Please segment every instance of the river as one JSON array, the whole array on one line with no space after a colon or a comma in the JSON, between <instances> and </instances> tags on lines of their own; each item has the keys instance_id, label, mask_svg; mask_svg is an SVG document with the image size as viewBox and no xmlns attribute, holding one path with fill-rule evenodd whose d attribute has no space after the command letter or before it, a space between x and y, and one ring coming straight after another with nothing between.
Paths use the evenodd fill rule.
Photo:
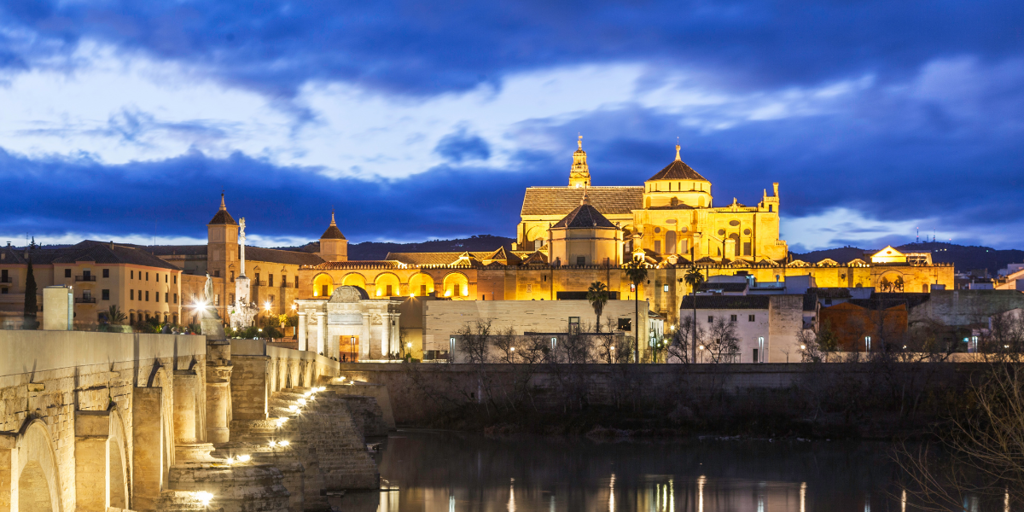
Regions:
<instances>
[{"instance_id":1,"label":"river","mask_svg":"<svg viewBox=\"0 0 1024 512\"><path fill-rule=\"evenodd\" d=\"M477 434L429 431L398 431L382 441L377 458L381 475L394 489L380 493L379 512L499 512L559 512L582 511L637 512L708 512L727 511L772 512L876 512L914 510L912 505L905 508L898 483L901 471L891 460L889 443L859 442L740 440L710 440L597 442L592 440L524 436L507 439L493 439ZM1002 504L987 506L970 498L963 509L972 512L1003 512Z\"/></svg>"}]
</instances>

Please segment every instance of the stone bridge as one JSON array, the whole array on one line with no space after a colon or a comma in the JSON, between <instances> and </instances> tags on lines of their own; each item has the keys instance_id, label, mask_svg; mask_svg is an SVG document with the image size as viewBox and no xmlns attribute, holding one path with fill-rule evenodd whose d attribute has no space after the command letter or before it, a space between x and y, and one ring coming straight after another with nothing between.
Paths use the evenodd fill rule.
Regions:
<instances>
[{"instance_id":1,"label":"stone bridge","mask_svg":"<svg viewBox=\"0 0 1024 512\"><path fill-rule=\"evenodd\" d=\"M377 386L340 382L338 363L314 353L270 346L249 340L226 340L216 325L208 323L210 336L106 333L67 331L0 331L0 512L157 510L268 511L331 510L330 495L368 489L367 510L375 510L379 475L365 443L365 435L385 435L393 425L386 391Z\"/></svg>"}]
</instances>

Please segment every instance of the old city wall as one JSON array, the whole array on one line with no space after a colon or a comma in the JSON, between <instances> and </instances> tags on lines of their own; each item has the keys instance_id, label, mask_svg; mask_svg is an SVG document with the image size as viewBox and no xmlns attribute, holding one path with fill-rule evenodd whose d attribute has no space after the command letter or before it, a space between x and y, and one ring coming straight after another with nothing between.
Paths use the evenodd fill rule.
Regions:
<instances>
[{"instance_id":1,"label":"old city wall","mask_svg":"<svg viewBox=\"0 0 1024 512\"><path fill-rule=\"evenodd\" d=\"M939 290L932 292L928 300L910 310L909 319L910 325L931 321L937 321L950 326L978 324L986 322L989 317L1010 310L1024 307L1024 294L1014 290Z\"/></svg>"},{"instance_id":2,"label":"old city wall","mask_svg":"<svg viewBox=\"0 0 1024 512\"><path fill-rule=\"evenodd\" d=\"M755 407L763 415L803 415L811 401L868 404L882 408L890 386L908 384L904 392L943 393L945 389L963 386L967 378L987 368L981 363L912 363L882 364L862 362L817 364L642 365L520 365L495 364L483 365L457 364L342 364L340 373L347 378L387 387L391 399L396 423L401 426L439 426L475 406L483 405L492 399L497 403L523 387L524 380L531 391L521 410L523 414L537 410L565 411L568 405L566 397L580 391L582 382L588 405L616 407L630 403L627 415L647 410L671 411L678 405L694 406L717 397L728 404L756 402ZM865 409L849 417L857 419L862 412L869 418L873 412ZM728 407L717 414L740 414L745 411L729 411Z\"/></svg>"},{"instance_id":3,"label":"old city wall","mask_svg":"<svg viewBox=\"0 0 1024 512\"><path fill-rule=\"evenodd\" d=\"M206 349L204 336L36 331L3 331L0 335L0 510L7 510L20 500L22 509L71 510L104 510L106 506L128 508L128 498L134 493L146 493L159 486L173 460L172 440L166 424L174 413L171 400L177 373L197 374L204 379ZM151 423L153 436L136 436L140 425ZM145 415L134 409L139 407L156 407ZM140 393L156 399L137 403ZM205 420L200 413L195 420L200 424Z\"/></svg>"}]
</instances>

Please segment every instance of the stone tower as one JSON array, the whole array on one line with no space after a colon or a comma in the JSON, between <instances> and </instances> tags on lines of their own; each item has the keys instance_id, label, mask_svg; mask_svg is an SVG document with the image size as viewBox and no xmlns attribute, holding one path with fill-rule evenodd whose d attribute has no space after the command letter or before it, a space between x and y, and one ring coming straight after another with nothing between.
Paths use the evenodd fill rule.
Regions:
<instances>
[{"instance_id":1,"label":"stone tower","mask_svg":"<svg viewBox=\"0 0 1024 512\"><path fill-rule=\"evenodd\" d=\"M227 211L223 193L219 210L208 224L207 271L214 279L214 293L220 299L212 301L210 306L215 308L220 318L227 318L227 308L229 293L234 290L229 291L226 284L229 280L229 268L238 258L238 224Z\"/></svg>"},{"instance_id":2,"label":"stone tower","mask_svg":"<svg viewBox=\"0 0 1024 512\"><path fill-rule=\"evenodd\" d=\"M569 184L569 188L583 188L590 187L591 183L591 178L589 172L585 151L582 150L582 136L579 136L578 143L578 148L573 155L573 162L570 173Z\"/></svg>"},{"instance_id":3,"label":"stone tower","mask_svg":"<svg viewBox=\"0 0 1024 512\"><path fill-rule=\"evenodd\" d=\"M320 238L320 249L319 256L328 262L343 262L347 261L347 240L336 225L334 212L332 210L332 215L330 225Z\"/></svg>"}]
</instances>

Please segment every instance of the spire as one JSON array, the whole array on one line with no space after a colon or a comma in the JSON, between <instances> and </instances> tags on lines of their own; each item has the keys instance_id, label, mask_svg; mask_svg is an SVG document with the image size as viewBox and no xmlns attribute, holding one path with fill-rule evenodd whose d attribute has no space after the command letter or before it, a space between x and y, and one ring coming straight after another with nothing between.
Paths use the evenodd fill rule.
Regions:
<instances>
[{"instance_id":1,"label":"spire","mask_svg":"<svg viewBox=\"0 0 1024 512\"><path fill-rule=\"evenodd\" d=\"M578 136L578 148L573 154L573 162L570 173L569 188L576 188L589 187L591 183L590 175L585 152L582 148L582 135Z\"/></svg>"},{"instance_id":2,"label":"spire","mask_svg":"<svg viewBox=\"0 0 1024 512\"><path fill-rule=\"evenodd\" d=\"M227 212L225 201L224 192L222 191L219 210L208 224L209 225L238 225L231 215Z\"/></svg>"},{"instance_id":3,"label":"spire","mask_svg":"<svg viewBox=\"0 0 1024 512\"><path fill-rule=\"evenodd\" d=\"M332 215L331 219L330 226L336 226L335 216L335 212L333 208L332 210Z\"/></svg>"},{"instance_id":4,"label":"spire","mask_svg":"<svg viewBox=\"0 0 1024 512\"><path fill-rule=\"evenodd\" d=\"M675 161L681 161L680 153L681 147L678 143L675 147L676 151L676 154Z\"/></svg>"},{"instance_id":5,"label":"spire","mask_svg":"<svg viewBox=\"0 0 1024 512\"><path fill-rule=\"evenodd\" d=\"M226 211L225 196L224 192L222 191L221 197L221 201L219 210Z\"/></svg>"},{"instance_id":6,"label":"spire","mask_svg":"<svg viewBox=\"0 0 1024 512\"><path fill-rule=\"evenodd\" d=\"M590 204L587 193L588 189L588 187L584 187L584 191L580 204L581 206L584 205Z\"/></svg>"}]
</instances>

